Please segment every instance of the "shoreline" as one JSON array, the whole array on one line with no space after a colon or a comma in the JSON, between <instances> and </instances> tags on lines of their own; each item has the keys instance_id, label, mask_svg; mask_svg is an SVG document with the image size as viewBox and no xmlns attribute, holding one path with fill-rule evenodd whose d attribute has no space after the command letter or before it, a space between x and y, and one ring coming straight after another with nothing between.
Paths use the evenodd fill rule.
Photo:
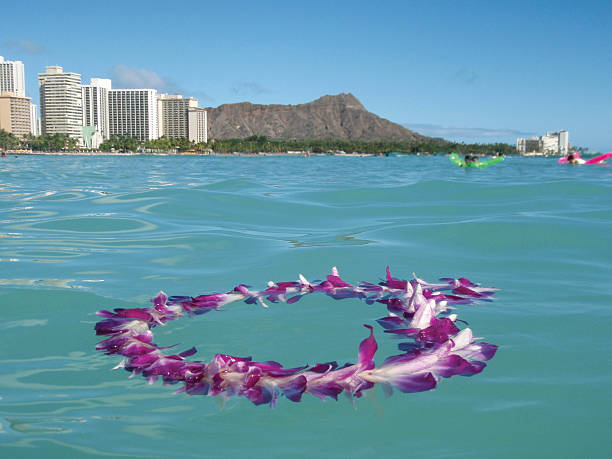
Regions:
<instances>
[{"instance_id":1,"label":"shoreline","mask_svg":"<svg viewBox=\"0 0 612 459\"><path fill-rule=\"evenodd\" d=\"M43 156L175 156L179 157L184 156L208 156L231 157L273 157L277 156L288 157L332 156L353 157L371 157L386 156L382 153L378 154L370 153L347 153L341 152L319 153L313 153L305 151L277 152L258 152L254 153L244 152L201 152L189 151L180 153L170 152L96 152L74 151L51 152L35 151L6 151L6 155L25 156L34 156L38 155ZM427 153L406 153L405 156L422 155Z\"/></svg>"},{"instance_id":2,"label":"shoreline","mask_svg":"<svg viewBox=\"0 0 612 459\"><path fill-rule=\"evenodd\" d=\"M183 157L204 156L227 157L299 157L324 156L347 157L402 157L425 156L446 156L453 152L438 153L425 152L409 153L398 152L380 153L363 153L355 152L347 153L342 151L338 151L314 153L306 151L268 152L221 152L205 151L199 152L195 151L175 152L118 152L98 151L94 152L90 151L33 151L15 150L17 151L6 150L5 153L7 157L11 155L18 156L170 156ZM560 155L534 153L522 154L504 155L529 158L540 157L546 158L551 157L562 157ZM481 157L494 156L485 154L477 154L475 155Z\"/></svg>"}]
</instances>

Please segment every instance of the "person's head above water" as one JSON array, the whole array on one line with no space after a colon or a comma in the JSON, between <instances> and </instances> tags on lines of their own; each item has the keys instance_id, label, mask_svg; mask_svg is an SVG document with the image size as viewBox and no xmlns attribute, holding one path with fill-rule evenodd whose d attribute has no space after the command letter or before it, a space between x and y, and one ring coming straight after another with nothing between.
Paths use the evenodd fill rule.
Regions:
<instances>
[{"instance_id":1,"label":"person's head above water","mask_svg":"<svg viewBox=\"0 0 612 459\"><path fill-rule=\"evenodd\" d=\"M579 161L578 157L574 156L574 154L569 154L567 157L567 162L570 164L578 164L582 162L580 161Z\"/></svg>"}]
</instances>

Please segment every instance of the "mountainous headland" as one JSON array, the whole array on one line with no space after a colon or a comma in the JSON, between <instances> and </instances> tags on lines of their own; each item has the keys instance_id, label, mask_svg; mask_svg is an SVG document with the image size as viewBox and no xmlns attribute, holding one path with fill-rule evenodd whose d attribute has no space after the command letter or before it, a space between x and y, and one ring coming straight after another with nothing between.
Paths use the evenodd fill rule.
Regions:
<instances>
[{"instance_id":1,"label":"mountainous headland","mask_svg":"<svg viewBox=\"0 0 612 459\"><path fill-rule=\"evenodd\" d=\"M246 102L222 105L216 108L207 108L210 139L241 139L253 136L262 136L276 140L298 140L333 139L371 141L382 140L396 142L420 142L432 139L369 112L354 95L344 93L336 95L326 95L312 102L296 105L260 105Z\"/></svg>"},{"instance_id":2,"label":"mountainous headland","mask_svg":"<svg viewBox=\"0 0 612 459\"><path fill-rule=\"evenodd\" d=\"M309 103L294 105L263 105L246 102L221 105L215 108L208 107L208 148L215 152L284 152L288 151L341 152L376 154L395 152L410 153L434 153L455 151L461 153L495 153L514 154L514 146L503 144L479 145L464 145L438 138L425 136L369 112L354 95L346 92L336 95L326 95Z\"/></svg>"}]
</instances>

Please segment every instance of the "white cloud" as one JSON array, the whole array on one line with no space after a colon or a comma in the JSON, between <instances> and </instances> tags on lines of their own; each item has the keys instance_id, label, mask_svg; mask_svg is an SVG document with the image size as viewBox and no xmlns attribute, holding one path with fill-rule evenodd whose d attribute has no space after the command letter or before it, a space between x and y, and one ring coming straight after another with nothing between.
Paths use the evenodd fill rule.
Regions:
<instances>
[{"instance_id":1,"label":"white cloud","mask_svg":"<svg viewBox=\"0 0 612 459\"><path fill-rule=\"evenodd\" d=\"M535 134L531 132L526 132L518 130L508 129L476 128L468 127L455 127L432 124L407 123L402 126L427 136L457 139L480 139L489 141L499 139L503 139L521 137L528 137Z\"/></svg>"},{"instance_id":2,"label":"white cloud","mask_svg":"<svg viewBox=\"0 0 612 459\"><path fill-rule=\"evenodd\" d=\"M33 54L39 54L43 53L47 50L44 45L36 43L30 40L8 40L4 42L3 41L2 46L12 51L19 52L23 52Z\"/></svg>"},{"instance_id":3,"label":"white cloud","mask_svg":"<svg viewBox=\"0 0 612 459\"><path fill-rule=\"evenodd\" d=\"M271 92L269 89L256 82L235 82L232 87L231 91L234 95L246 97L251 96L255 96Z\"/></svg>"},{"instance_id":4,"label":"white cloud","mask_svg":"<svg viewBox=\"0 0 612 459\"><path fill-rule=\"evenodd\" d=\"M113 86L119 88L152 88L164 92L177 92L178 88L170 79L162 77L155 72L144 69L140 69L129 67L122 65L116 65L113 69Z\"/></svg>"},{"instance_id":5,"label":"white cloud","mask_svg":"<svg viewBox=\"0 0 612 459\"><path fill-rule=\"evenodd\" d=\"M146 89L151 88L163 93L176 94L180 94L186 97L193 97L201 101L210 101L215 100L205 92L200 90L186 90L178 85L171 78L163 77L153 71L135 68L122 65L115 65L112 70L113 87L118 89L121 88L130 89L139 88Z\"/></svg>"},{"instance_id":6,"label":"white cloud","mask_svg":"<svg viewBox=\"0 0 612 459\"><path fill-rule=\"evenodd\" d=\"M480 77L478 74L473 71L465 69L461 69L454 73L453 78L458 81L467 85L471 85L475 83Z\"/></svg>"},{"instance_id":7,"label":"white cloud","mask_svg":"<svg viewBox=\"0 0 612 459\"><path fill-rule=\"evenodd\" d=\"M207 103L214 102L216 98L214 98L207 93L203 91L199 90L195 90L185 94L185 95L189 97L193 97L197 99L200 103L201 106L202 104L203 103Z\"/></svg>"}]
</instances>

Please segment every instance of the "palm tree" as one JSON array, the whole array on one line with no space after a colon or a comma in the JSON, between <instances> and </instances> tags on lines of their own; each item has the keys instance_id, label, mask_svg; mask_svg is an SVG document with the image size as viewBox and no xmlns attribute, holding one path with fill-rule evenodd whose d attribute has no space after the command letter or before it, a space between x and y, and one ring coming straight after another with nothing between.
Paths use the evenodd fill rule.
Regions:
<instances>
[{"instance_id":1,"label":"palm tree","mask_svg":"<svg viewBox=\"0 0 612 459\"><path fill-rule=\"evenodd\" d=\"M13 134L6 131L2 129L0 129L0 147L5 149L13 147L19 144L19 141Z\"/></svg>"}]
</instances>

